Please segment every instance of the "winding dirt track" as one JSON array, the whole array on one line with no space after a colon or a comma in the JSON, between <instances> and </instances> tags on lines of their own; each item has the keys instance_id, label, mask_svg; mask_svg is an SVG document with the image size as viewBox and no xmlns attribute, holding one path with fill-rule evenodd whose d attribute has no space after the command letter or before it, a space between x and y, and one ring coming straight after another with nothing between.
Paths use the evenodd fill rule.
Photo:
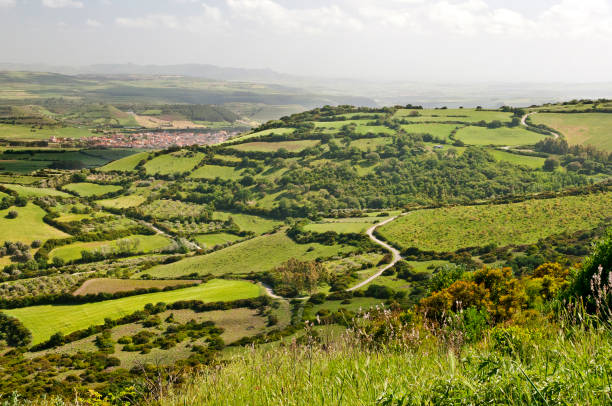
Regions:
<instances>
[{"instance_id":1,"label":"winding dirt track","mask_svg":"<svg viewBox=\"0 0 612 406\"><path fill-rule=\"evenodd\" d=\"M388 264L381 268L378 272L367 279L352 287L346 290L349 291L353 291L358 289L366 285L371 282L375 279L379 277L384 271L392 267L402 258L400 252L400 251L383 241L374 236L374 231L379 227L389 223L393 221L399 217L395 216L373 226L367 230L367 234L372 241L377 244L381 246L387 250L392 253L393 257L392 261Z\"/></svg>"}]
</instances>

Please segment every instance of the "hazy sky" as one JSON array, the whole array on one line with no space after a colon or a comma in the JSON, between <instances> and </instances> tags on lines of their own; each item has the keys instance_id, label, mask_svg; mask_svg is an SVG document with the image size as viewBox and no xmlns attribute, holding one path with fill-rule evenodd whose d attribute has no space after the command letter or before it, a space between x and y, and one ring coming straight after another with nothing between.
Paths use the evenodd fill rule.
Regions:
<instances>
[{"instance_id":1,"label":"hazy sky","mask_svg":"<svg viewBox=\"0 0 612 406\"><path fill-rule=\"evenodd\" d=\"M225 66L267 68L287 73L312 76L447 81L566 81L577 82L612 81L612 0L235 0L0 0L0 62L75 65L102 63L176 64L183 63L206 63Z\"/></svg>"}]
</instances>

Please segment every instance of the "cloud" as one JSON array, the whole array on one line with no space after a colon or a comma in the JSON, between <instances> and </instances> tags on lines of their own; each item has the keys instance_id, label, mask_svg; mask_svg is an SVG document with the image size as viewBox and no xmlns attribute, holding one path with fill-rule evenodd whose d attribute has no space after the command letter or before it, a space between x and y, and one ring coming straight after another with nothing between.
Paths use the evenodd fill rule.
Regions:
<instances>
[{"instance_id":1,"label":"cloud","mask_svg":"<svg viewBox=\"0 0 612 406\"><path fill-rule=\"evenodd\" d=\"M16 5L16 0L0 0L0 8L5 7L15 7Z\"/></svg>"},{"instance_id":2,"label":"cloud","mask_svg":"<svg viewBox=\"0 0 612 406\"><path fill-rule=\"evenodd\" d=\"M42 2L43 6L51 8L83 8L83 4L81 1L71 0L42 0Z\"/></svg>"},{"instance_id":3,"label":"cloud","mask_svg":"<svg viewBox=\"0 0 612 406\"><path fill-rule=\"evenodd\" d=\"M86 21L86 25L90 27L98 27L102 26L102 23L94 19L87 19Z\"/></svg>"}]
</instances>

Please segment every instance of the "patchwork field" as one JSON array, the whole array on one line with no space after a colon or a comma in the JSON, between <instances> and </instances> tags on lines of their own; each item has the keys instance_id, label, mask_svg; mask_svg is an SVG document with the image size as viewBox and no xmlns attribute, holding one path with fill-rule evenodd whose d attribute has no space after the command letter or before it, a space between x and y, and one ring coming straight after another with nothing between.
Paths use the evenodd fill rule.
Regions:
<instances>
[{"instance_id":1,"label":"patchwork field","mask_svg":"<svg viewBox=\"0 0 612 406\"><path fill-rule=\"evenodd\" d=\"M57 196L58 197L72 197L67 193L49 188L39 188L19 185L9 184L3 184L3 186L18 193L20 196L27 197Z\"/></svg>"},{"instance_id":2,"label":"patchwork field","mask_svg":"<svg viewBox=\"0 0 612 406\"><path fill-rule=\"evenodd\" d=\"M33 130L31 126L4 124L0 124L0 139L27 141L46 140L51 137L78 138L88 137L93 135L89 129L82 127L48 127L41 129L37 128Z\"/></svg>"},{"instance_id":3,"label":"patchwork field","mask_svg":"<svg viewBox=\"0 0 612 406\"><path fill-rule=\"evenodd\" d=\"M211 179L220 178L226 180L232 180L239 179L240 177L241 168L233 167L229 166L211 165L205 165L198 168L190 174L189 178L204 179Z\"/></svg>"},{"instance_id":4,"label":"patchwork field","mask_svg":"<svg viewBox=\"0 0 612 406\"><path fill-rule=\"evenodd\" d=\"M144 166L147 174L152 174L167 175L177 173L181 173L191 171L197 164L201 162L205 155L201 153L196 153L189 151L179 151L179 152L161 155L149 161Z\"/></svg>"},{"instance_id":5,"label":"patchwork field","mask_svg":"<svg viewBox=\"0 0 612 406\"><path fill-rule=\"evenodd\" d=\"M120 196L116 198L110 199L99 200L95 203L97 203L104 207L111 208L117 208L117 209L134 207L138 206L146 201L146 197L139 195L126 195L124 196Z\"/></svg>"},{"instance_id":6,"label":"patchwork field","mask_svg":"<svg viewBox=\"0 0 612 406\"><path fill-rule=\"evenodd\" d=\"M462 141L466 144L471 145L491 145L514 146L535 144L547 136L533 132L520 127L515 127L511 128L505 127L491 129L484 127L479 127L469 126L461 129L457 132L455 138Z\"/></svg>"},{"instance_id":7,"label":"patchwork field","mask_svg":"<svg viewBox=\"0 0 612 406\"><path fill-rule=\"evenodd\" d=\"M56 257L68 261L79 260L82 256L82 251L109 253L119 250L124 246L129 246L130 252L137 253L148 253L162 250L170 245L172 241L165 236L157 234L158 235L136 235L125 238L109 241L78 242L53 249L48 255L52 259Z\"/></svg>"},{"instance_id":8,"label":"patchwork field","mask_svg":"<svg viewBox=\"0 0 612 406\"><path fill-rule=\"evenodd\" d=\"M121 186L111 185L102 185L86 182L81 183L74 183L63 186L64 189L74 193L81 197L85 197L100 196L110 193L116 192L122 189Z\"/></svg>"},{"instance_id":9,"label":"patchwork field","mask_svg":"<svg viewBox=\"0 0 612 406\"><path fill-rule=\"evenodd\" d=\"M536 157L516 154L508 152L495 149L491 149L487 151L498 161L508 162L519 165L527 166L535 169L542 168L545 160L545 158Z\"/></svg>"},{"instance_id":10,"label":"patchwork field","mask_svg":"<svg viewBox=\"0 0 612 406\"><path fill-rule=\"evenodd\" d=\"M169 303L184 300L199 300L204 302L229 301L256 297L261 294L261 287L248 282L235 280L212 280L204 284L193 287L165 292L147 294L100 302L77 305L47 305L8 310L4 313L19 319L33 334L32 344L39 343L47 339L53 334L59 331L65 334L94 325L102 324L105 318L116 319L144 308L145 304L162 302ZM55 319L56 323L48 322Z\"/></svg>"},{"instance_id":11,"label":"patchwork field","mask_svg":"<svg viewBox=\"0 0 612 406\"><path fill-rule=\"evenodd\" d=\"M241 238L241 237L232 234L226 233L214 233L212 234L207 234L197 235L194 237L198 244L207 248L211 248L217 245L221 245L229 242L233 242Z\"/></svg>"},{"instance_id":12,"label":"patchwork field","mask_svg":"<svg viewBox=\"0 0 612 406\"><path fill-rule=\"evenodd\" d=\"M415 122L436 122L451 121L469 123L473 123L481 121L490 122L497 120L504 122L511 122L512 113L497 111L493 111L470 109L427 109L419 110L399 109L392 118L409 120Z\"/></svg>"},{"instance_id":13,"label":"patchwork field","mask_svg":"<svg viewBox=\"0 0 612 406\"><path fill-rule=\"evenodd\" d=\"M43 222L43 218L47 213L41 208L29 202L25 207L11 207L5 210L0 210L0 230L2 230L0 239L0 243L4 243L4 241L20 241L29 244L35 240L45 241L54 238L64 238L69 237L69 235ZM17 217L13 219L6 218L9 211L13 211L17 212Z\"/></svg>"},{"instance_id":14,"label":"patchwork field","mask_svg":"<svg viewBox=\"0 0 612 406\"><path fill-rule=\"evenodd\" d=\"M132 172L140 161L147 159L151 152L141 152L112 162L98 169L104 172L116 171L123 172Z\"/></svg>"},{"instance_id":15,"label":"patchwork field","mask_svg":"<svg viewBox=\"0 0 612 406\"><path fill-rule=\"evenodd\" d=\"M76 296L91 294L126 292L141 289L149 289L154 288L163 289L167 287L171 287L195 284L202 282L198 280L145 280L123 279L96 278L87 280L76 290L72 294Z\"/></svg>"},{"instance_id":16,"label":"patchwork field","mask_svg":"<svg viewBox=\"0 0 612 406\"><path fill-rule=\"evenodd\" d=\"M492 243L502 246L514 244L534 244L538 239L564 232L570 233L575 231L592 229L603 221L611 222L612 218L612 193L599 193L585 196L571 196L551 199L537 200L501 205L467 206L414 211L378 229L384 238L403 248L415 247L427 251L445 252L467 247L483 246Z\"/></svg>"},{"instance_id":17,"label":"patchwork field","mask_svg":"<svg viewBox=\"0 0 612 406\"><path fill-rule=\"evenodd\" d=\"M429 134L436 138L451 141L449 137L452 131L461 126L460 125L454 124L409 124L407 125L402 125L401 128L404 131L409 134Z\"/></svg>"},{"instance_id":18,"label":"patchwork field","mask_svg":"<svg viewBox=\"0 0 612 406\"><path fill-rule=\"evenodd\" d=\"M531 116L531 121L535 124L544 124L557 130L566 137L570 145L584 144L596 146L599 149L612 152L612 114L606 113L588 113L566 114L544 113L539 113Z\"/></svg>"},{"instance_id":19,"label":"patchwork field","mask_svg":"<svg viewBox=\"0 0 612 406\"><path fill-rule=\"evenodd\" d=\"M254 151L259 152L275 152L282 148L290 152L299 152L307 148L316 146L321 141L315 140L300 140L298 141L263 142L253 142L231 146L231 148L240 151L250 152Z\"/></svg>"},{"instance_id":20,"label":"patchwork field","mask_svg":"<svg viewBox=\"0 0 612 406\"><path fill-rule=\"evenodd\" d=\"M250 231L259 234L270 232L277 226L278 226L284 223L277 220L269 219L257 216L245 214L217 211L213 213L213 220L227 220L231 217L241 230L246 231Z\"/></svg>"},{"instance_id":21,"label":"patchwork field","mask_svg":"<svg viewBox=\"0 0 612 406\"><path fill-rule=\"evenodd\" d=\"M188 258L175 263L153 267L144 273L156 278L174 278L194 274L206 275L210 273L214 275L233 274L247 274L251 272L260 272L272 269L291 258L296 258L302 260L313 260L320 257L324 258L344 253L352 252L355 248L351 246L326 246L319 244L297 244L282 232L258 237L206 255Z\"/></svg>"}]
</instances>

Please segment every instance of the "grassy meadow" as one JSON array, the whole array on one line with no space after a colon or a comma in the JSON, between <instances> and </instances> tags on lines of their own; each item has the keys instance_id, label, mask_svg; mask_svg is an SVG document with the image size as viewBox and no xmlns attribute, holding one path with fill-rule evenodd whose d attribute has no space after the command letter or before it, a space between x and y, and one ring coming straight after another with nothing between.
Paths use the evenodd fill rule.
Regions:
<instances>
[{"instance_id":1,"label":"grassy meadow","mask_svg":"<svg viewBox=\"0 0 612 406\"><path fill-rule=\"evenodd\" d=\"M155 278L174 278L194 274L204 275L209 274L217 275L232 274L247 274L251 272L261 272L269 270L292 258L303 260L313 260L320 257L324 258L354 251L355 247L338 245L328 246L315 243L309 244L297 244L284 233L280 232L272 235L266 235L248 240L209 254L191 257L171 264L157 266L143 272Z\"/></svg>"},{"instance_id":2,"label":"grassy meadow","mask_svg":"<svg viewBox=\"0 0 612 406\"><path fill-rule=\"evenodd\" d=\"M511 122L512 113L498 111L494 111L470 109L426 109L420 110L400 109L394 114L393 118L398 119L403 119L414 122L440 122L449 121L467 123L473 123L482 121L489 122L497 120L503 122Z\"/></svg>"},{"instance_id":3,"label":"grassy meadow","mask_svg":"<svg viewBox=\"0 0 612 406\"><path fill-rule=\"evenodd\" d=\"M123 279L97 278L87 280L72 293L76 296L92 294L126 292L141 289L150 289L152 288L163 289L167 287L173 287L198 283L201 281L195 280L145 280Z\"/></svg>"},{"instance_id":4,"label":"grassy meadow","mask_svg":"<svg viewBox=\"0 0 612 406\"><path fill-rule=\"evenodd\" d=\"M0 239L0 243L4 243L4 241L10 241L14 242L19 241L29 244L35 240L47 241L48 239L69 237L69 235L43 222L43 218L47 213L41 208L29 202L25 207L14 207L4 210L0 210L0 230L2 230ZM6 218L9 211L16 211L18 215L13 219Z\"/></svg>"},{"instance_id":5,"label":"grassy meadow","mask_svg":"<svg viewBox=\"0 0 612 406\"><path fill-rule=\"evenodd\" d=\"M230 166L210 165L205 165L198 168L189 175L190 178L199 179L213 179L218 178L226 180L235 180L240 178L240 172L243 170L240 168Z\"/></svg>"},{"instance_id":6,"label":"grassy meadow","mask_svg":"<svg viewBox=\"0 0 612 406\"><path fill-rule=\"evenodd\" d=\"M21 196L29 198L32 197L54 196L61 197L72 197L67 193L49 188L41 188L11 184L3 184L3 186L18 193Z\"/></svg>"},{"instance_id":7,"label":"grassy meadow","mask_svg":"<svg viewBox=\"0 0 612 406\"><path fill-rule=\"evenodd\" d=\"M81 183L74 183L63 186L65 190L72 192L82 197L86 197L101 196L110 193L116 192L122 189L121 186L109 185L103 185L86 182Z\"/></svg>"},{"instance_id":8,"label":"grassy meadow","mask_svg":"<svg viewBox=\"0 0 612 406\"><path fill-rule=\"evenodd\" d=\"M204 284L193 287L171 291L147 294L100 302L75 305L46 305L15 309L4 311L8 315L18 318L33 334L33 344L39 343L47 339L53 334L59 331L65 334L94 325L102 324L105 318L117 319L138 310L143 309L146 304L162 302L169 303L184 300L197 300L205 302L228 301L257 297L261 294L261 288L249 282L234 280L212 280ZM55 323L48 322L55 319Z\"/></svg>"},{"instance_id":9,"label":"grassy meadow","mask_svg":"<svg viewBox=\"0 0 612 406\"><path fill-rule=\"evenodd\" d=\"M415 247L425 251L447 252L466 247L483 246L492 243L502 246L514 244L534 244L538 239L564 232L570 233L575 231L591 229L604 221L611 222L612 192L581 196L570 196L550 199L532 200L513 204L464 206L414 211L378 229L379 233L387 240L403 248Z\"/></svg>"},{"instance_id":10,"label":"grassy meadow","mask_svg":"<svg viewBox=\"0 0 612 406\"><path fill-rule=\"evenodd\" d=\"M197 243L202 246L206 248L211 248L217 245L222 245L229 242L233 242L238 240L243 237L237 236L233 234L226 233L220 232L222 233L217 233L197 235L194 238Z\"/></svg>"},{"instance_id":11,"label":"grassy meadow","mask_svg":"<svg viewBox=\"0 0 612 406\"><path fill-rule=\"evenodd\" d=\"M119 172L130 172L134 171L139 162L148 158L151 152L141 152L109 163L98 169L104 172L118 171Z\"/></svg>"},{"instance_id":12,"label":"grassy meadow","mask_svg":"<svg viewBox=\"0 0 612 406\"><path fill-rule=\"evenodd\" d=\"M239 151L252 152L250 151L263 152L275 152L282 148L283 148L290 152L299 152L307 148L315 146L319 144L319 140L301 140L297 141L290 141L268 142L252 142L230 146L231 148Z\"/></svg>"},{"instance_id":13,"label":"grassy meadow","mask_svg":"<svg viewBox=\"0 0 612 406\"><path fill-rule=\"evenodd\" d=\"M456 134L455 138L462 141L466 144L471 145L488 145L515 146L535 144L547 136L533 132L520 127L515 127L511 128L505 127L491 129L484 127L469 126L460 129Z\"/></svg>"},{"instance_id":14,"label":"grassy meadow","mask_svg":"<svg viewBox=\"0 0 612 406\"><path fill-rule=\"evenodd\" d=\"M196 153L189 151L180 151L173 153L161 155L147 162L144 166L147 174L169 175L170 174L187 172L192 170L197 164L201 162L205 155L201 153Z\"/></svg>"},{"instance_id":15,"label":"grassy meadow","mask_svg":"<svg viewBox=\"0 0 612 406\"><path fill-rule=\"evenodd\" d=\"M148 253L162 250L170 245L173 242L168 238L159 234L155 235L133 235L129 237L111 241L78 242L58 247L50 251L49 256L52 259L56 257L66 261L72 261L81 259L82 255L82 251L109 253L113 252L119 249L121 243L128 242L134 246L133 253Z\"/></svg>"},{"instance_id":16,"label":"grassy meadow","mask_svg":"<svg viewBox=\"0 0 612 406\"><path fill-rule=\"evenodd\" d=\"M95 202L102 206L108 208L113 208L120 209L125 208L136 207L140 205L146 201L146 197L139 195L124 195L116 198L99 200Z\"/></svg>"},{"instance_id":17,"label":"grassy meadow","mask_svg":"<svg viewBox=\"0 0 612 406\"><path fill-rule=\"evenodd\" d=\"M231 217L241 230L252 232L256 234L261 234L271 232L275 227L284 224L280 221L247 214L226 212L220 211L215 211L213 214L213 220L227 220Z\"/></svg>"},{"instance_id":18,"label":"grassy meadow","mask_svg":"<svg viewBox=\"0 0 612 406\"><path fill-rule=\"evenodd\" d=\"M612 152L612 114L606 113L578 113L574 114L550 113L539 113L531 116L531 121L535 124L544 124L559 131L565 137L570 145L584 144L596 146L597 148L608 152Z\"/></svg>"},{"instance_id":19,"label":"grassy meadow","mask_svg":"<svg viewBox=\"0 0 612 406\"><path fill-rule=\"evenodd\" d=\"M517 154L496 149L489 149L488 152L498 161L509 162L517 165L521 165L529 167L535 169L542 168L545 160L545 158L523 155Z\"/></svg>"}]
</instances>

